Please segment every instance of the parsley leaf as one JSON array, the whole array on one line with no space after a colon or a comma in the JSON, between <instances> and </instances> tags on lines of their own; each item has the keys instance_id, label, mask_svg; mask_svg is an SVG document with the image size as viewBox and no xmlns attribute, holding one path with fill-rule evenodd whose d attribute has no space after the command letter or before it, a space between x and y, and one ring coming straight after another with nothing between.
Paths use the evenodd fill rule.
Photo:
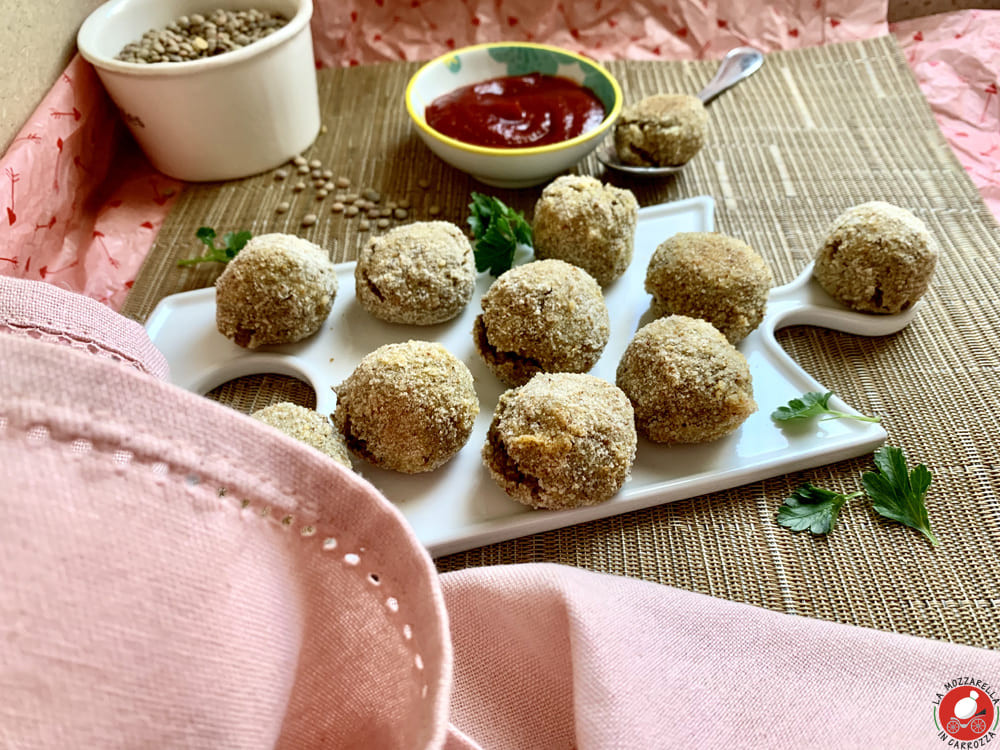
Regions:
<instances>
[{"instance_id":1,"label":"parsley leaf","mask_svg":"<svg viewBox=\"0 0 1000 750\"><path fill-rule=\"evenodd\" d=\"M833 394L832 392L821 393L817 392L807 392L799 398L795 398L789 401L787 406L781 406L771 413L771 419L780 422L788 422L796 420L803 420L822 415L824 420L830 419L849 418L867 422L881 422L880 418L851 414L829 408L828 403Z\"/></svg>"},{"instance_id":2,"label":"parsley leaf","mask_svg":"<svg viewBox=\"0 0 1000 750\"><path fill-rule=\"evenodd\" d=\"M884 446L875 451L874 458L879 472L867 472L862 475L862 483L877 513L892 520L902 523L923 533L934 547L939 543L931 529L925 503L925 495L931 483L931 472L921 463L908 473L905 456L900 448Z\"/></svg>"},{"instance_id":3,"label":"parsley leaf","mask_svg":"<svg viewBox=\"0 0 1000 750\"><path fill-rule=\"evenodd\" d=\"M474 251L477 271L481 272L488 269L493 276L498 276L511 268L516 250L519 244L533 248L533 236L531 226L524 217L523 213L510 208L497 198L472 192L468 222L475 240Z\"/></svg>"},{"instance_id":4,"label":"parsley leaf","mask_svg":"<svg viewBox=\"0 0 1000 750\"><path fill-rule=\"evenodd\" d=\"M814 534L825 534L830 532L835 524L840 510L846 501L862 494L860 491L847 495L837 493L833 491L817 487L807 482L801 485L792 496L786 499L784 505L778 509L777 520L779 524L795 531L808 529Z\"/></svg>"},{"instance_id":5,"label":"parsley leaf","mask_svg":"<svg viewBox=\"0 0 1000 750\"><path fill-rule=\"evenodd\" d=\"M196 232L196 237L210 249L205 255L195 258L178 260L178 266L189 266L204 262L218 262L225 263L234 258L250 239L252 235L249 231L229 232L223 236L224 245L220 247L216 246L215 242L217 235L214 229L202 226Z\"/></svg>"}]
</instances>

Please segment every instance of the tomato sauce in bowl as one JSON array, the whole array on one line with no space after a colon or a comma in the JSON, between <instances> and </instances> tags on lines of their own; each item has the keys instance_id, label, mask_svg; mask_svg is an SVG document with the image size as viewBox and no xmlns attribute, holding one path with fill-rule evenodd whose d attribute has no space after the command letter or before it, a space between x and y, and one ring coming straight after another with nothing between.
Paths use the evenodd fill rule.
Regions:
<instances>
[{"instance_id":1,"label":"tomato sauce in bowl","mask_svg":"<svg viewBox=\"0 0 1000 750\"><path fill-rule=\"evenodd\" d=\"M426 107L425 118L428 125L443 135L472 145L495 148L524 148L547 145L566 141L598 127L606 116L604 106L592 92L568 78L538 73L499 77L462 87L437 98Z\"/></svg>"}]
</instances>

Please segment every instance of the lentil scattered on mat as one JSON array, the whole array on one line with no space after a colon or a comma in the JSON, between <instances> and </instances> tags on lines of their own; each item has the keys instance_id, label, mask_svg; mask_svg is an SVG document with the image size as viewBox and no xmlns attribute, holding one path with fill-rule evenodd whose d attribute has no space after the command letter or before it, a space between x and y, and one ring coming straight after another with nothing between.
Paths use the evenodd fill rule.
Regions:
<instances>
[{"instance_id":1,"label":"lentil scattered on mat","mask_svg":"<svg viewBox=\"0 0 1000 750\"><path fill-rule=\"evenodd\" d=\"M404 222L410 218L411 199L405 197L395 200L387 200L380 206L384 196L377 190L370 187L348 192L352 185L351 179L345 175L336 176L333 171L325 167L319 158L308 158L300 154L290 159L287 166L277 168L273 174L276 183L283 183L293 171L302 177L309 176L309 185L302 179L296 181L287 188L296 193L304 192L311 185L313 197L319 202L332 197L331 214L341 214L346 218L358 218L357 231L369 231L374 227L385 229L391 226L393 221ZM320 217L313 213L306 213L301 220L301 225L307 229L318 223ZM283 214L291 209L290 201L282 200L275 206L275 214ZM433 205L429 211L432 216L439 214L441 209Z\"/></svg>"}]
</instances>

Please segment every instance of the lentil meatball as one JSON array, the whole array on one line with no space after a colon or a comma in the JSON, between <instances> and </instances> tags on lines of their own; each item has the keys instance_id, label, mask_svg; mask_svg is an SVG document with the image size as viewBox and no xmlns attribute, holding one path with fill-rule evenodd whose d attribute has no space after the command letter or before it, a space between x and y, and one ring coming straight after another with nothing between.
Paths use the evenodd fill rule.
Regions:
<instances>
[{"instance_id":1,"label":"lentil meatball","mask_svg":"<svg viewBox=\"0 0 1000 750\"><path fill-rule=\"evenodd\" d=\"M333 420L352 452L379 467L410 474L432 471L450 460L467 442L479 410L472 376L466 365L436 342L412 341L384 345L364 357L349 377L335 389L338 400Z\"/></svg>"},{"instance_id":2,"label":"lentil meatball","mask_svg":"<svg viewBox=\"0 0 1000 750\"><path fill-rule=\"evenodd\" d=\"M835 220L815 258L814 276L831 297L843 304L858 311L883 314L894 314L908 309L920 299L928 288L938 257L938 245L923 221L906 209L882 201L873 201L850 208Z\"/></svg>"},{"instance_id":3,"label":"lentil meatball","mask_svg":"<svg viewBox=\"0 0 1000 750\"><path fill-rule=\"evenodd\" d=\"M339 432L335 431L329 419L314 410L289 402L276 403L252 413L251 417L275 428L287 435L316 449L351 469L352 464L345 440Z\"/></svg>"},{"instance_id":4,"label":"lentil meatball","mask_svg":"<svg viewBox=\"0 0 1000 750\"><path fill-rule=\"evenodd\" d=\"M639 204L630 190L602 184L595 177L567 175L560 177L545 187L534 209L533 231L535 257L560 259L582 268L592 275L600 285L605 286L621 276L632 260Z\"/></svg>"},{"instance_id":5,"label":"lentil meatball","mask_svg":"<svg viewBox=\"0 0 1000 750\"><path fill-rule=\"evenodd\" d=\"M736 430L757 408L753 396L751 375L746 359L716 328L706 321L679 315L672 315L651 322L638 330L624 352L617 369L616 382L633 404L638 432L650 440L661 443L701 443L718 439Z\"/></svg>"},{"instance_id":6,"label":"lentil meatball","mask_svg":"<svg viewBox=\"0 0 1000 750\"><path fill-rule=\"evenodd\" d=\"M240 346L252 349L265 345L296 342L315 333L326 319L331 309L338 285L335 269L326 251L309 241L292 235L275 233L253 237L229 263L216 281L216 319L218 330Z\"/></svg>"},{"instance_id":7,"label":"lentil meatball","mask_svg":"<svg viewBox=\"0 0 1000 750\"><path fill-rule=\"evenodd\" d=\"M606 501L619 491L629 474L635 457L637 440L631 404L622 391L608 382L587 374L558 373L536 375L525 385L505 392L499 399L482 453L483 460L492 477L513 498L530 507L555 509L592 505Z\"/></svg>"},{"instance_id":8,"label":"lentil meatball","mask_svg":"<svg viewBox=\"0 0 1000 750\"><path fill-rule=\"evenodd\" d=\"M697 154L706 140L708 117L707 111L700 99L694 96L681 94L657 94L645 98L624 108L615 126L614 133L615 148L619 159L626 164L638 166L679 166L685 164Z\"/></svg>"},{"instance_id":9,"label":"lentil meatball","mask_svg":"<svg viewBox=\"0 0 1000 750\"><path fill-rule=\"evenodd\" d=\"M653 297L654 311L661 315L678 314L707 320L723 333L731 343L736 344L758 326L763 319L773 276L764 259L746 243L719 233L692 232L675 234L657 247L647 268L645 288Z\"/></svg>"},{"instance_id":10,"label":"lentil meatball","mask_svg":"<svg viewBox=\"0 0 1000 750\"><path fill-rule=\"evenodd\" d=\"M475 284L476 272L473 251L468 239L456 225L445 221L429 221L400 226L370 240L361 252L355 268L356 296L361 305L376 318L393 323L429 325L445 322L457 316L471 299Z\"/></svg>"},{"instance_id":11,"label":"lentil meatball","mask_svg":"<svg viewBox=\"0 0 1000 750\"><path fill-rule=\"evenodd\" d=\"M585 372L591 369L601 356L610 334L609 314L600 287L594 279L582 269L560 260L548 259L517 266L501 275L482 297L482 314L477 317L473 332L477 350L491 371L507 386L522 385L538 372Z\"/></svg>"}]
</instances>

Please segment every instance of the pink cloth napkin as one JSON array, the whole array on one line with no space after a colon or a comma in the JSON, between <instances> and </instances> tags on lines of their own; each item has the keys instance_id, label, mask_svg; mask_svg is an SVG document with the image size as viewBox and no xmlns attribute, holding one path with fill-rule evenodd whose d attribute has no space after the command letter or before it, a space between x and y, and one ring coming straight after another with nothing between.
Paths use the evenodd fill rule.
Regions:
<instances>
[{"instance_id":1,"label":"pink cloth napkin","mask_svg":"<svg viewBox=\"0 0 1000 750\"><path fill-rule=\"evenodd\" d=\"M56 287L19 279L0 276L0 331L30 338L61 344L115 361L121 362L157 378L166 379L169 371L167 360L154 346L140 324L111 312L107 307L92 299L79 295L68 295ZM71 302L71 315L62 307Z\"/></svg>"},{"instance_id":2,"label":"pink cloth napkin","mask_svg":"<svg viewBox=\"0 0 1000 750\"><path fill-rule=\"evenodd\" d=\"M182 189L182 184L154 170L134 143L90 64L77 54L18 134L0 162L0 275L41 280L68 290L81 292L115 309L120 308L165 217Z\"/></svg>"},{"instance_id":3,"label":"pink cloth napkin","mask_svg":"<svg viewBox=\"0 0 1000 750\"><path fill-rule=\"evenodd\" d=\"M938 737L934 706L951 681L971 679L994 684L1000 677L1000 655L990 651L796 617L653 584L554 565L529 565L475 569L440 576L395 507L353 472L254 420L160 380L164 367L141 329L86 298L34 282L0 281L0 425L0 745L13 748L342 748L557 749L712 747L741 748L932 748L948 746Z\"/></svg>"},{"instance_id":4,"label":"pink cloth napkin","mask_svg":"<svg viewBox=\"0 0 1000 750\"><path fill-rule=\"evenodd\" d=\"M944 136L995 216L1000 220L1000 97L998 90L1000 71L1000 10L970 10L915 19L895 24L892 29L906 52L908 62L933 111Z\"/></svg>"},{"instance_id":5,"label":"pink cloth napkin","mask_svg":"<svg viewBox=\"0 0 1000 750\"><path fill-rule=\"evenodd\" d=\"M432 2L417 0L315 0L312 26L315 55L321 64L328 67L397 60L425 60L462 46L499 40L538 42L561 46L598 59L717 59L732 47L753 43L765 52L875 37L887 33L887 1L831 0L822 3L811 0L755 0L742 6L718 0L686 0L670 3L647 0L459 0Z\"/></svg>"}]
</instances>

